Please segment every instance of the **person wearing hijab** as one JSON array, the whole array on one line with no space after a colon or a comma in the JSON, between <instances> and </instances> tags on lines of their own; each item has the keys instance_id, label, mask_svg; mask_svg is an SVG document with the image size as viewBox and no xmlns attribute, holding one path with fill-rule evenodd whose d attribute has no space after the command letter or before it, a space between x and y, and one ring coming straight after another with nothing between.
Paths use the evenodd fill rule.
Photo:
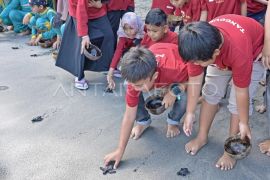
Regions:
<instances>
[{"instance_id":1,"label":"person wearing hijab","mask_svg":"<svg viewBox=\"0 0 270 180\"><path fill-rule=\"evenodd\" d=\"M128 12L123 15L117 34L119 39L116 50L113 57L107 77L107 80L110 88L113 89L115 88L115 83L113 79L114 70L116 69L119 62L124 53L128 51L130 48L135 46L139 44L140 40L143 38L144 34L144 24L139 16L138 16L133 12Z\"/></svg>"}]
</instances>

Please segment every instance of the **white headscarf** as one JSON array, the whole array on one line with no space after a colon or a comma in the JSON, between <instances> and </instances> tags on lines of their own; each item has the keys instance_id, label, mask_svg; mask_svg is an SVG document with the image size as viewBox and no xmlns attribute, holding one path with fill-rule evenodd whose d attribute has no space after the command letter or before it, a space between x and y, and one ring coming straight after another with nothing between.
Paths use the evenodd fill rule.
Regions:
<instances>
[{"instance_id":1,"label":"white headscarf","mask_svg":"<svg viewBox=\"0 0 270 180\"><path fill-rule=\"evenodd\" d=\"M125 24L127 24L136 30L137 33L135 37L137 39L142 39L144 35L144 24L139 16L138 16L133 12L128 12L124 14L121 20L118 31L117 32L118 37L124 37L128 38L128 37L124 31L123 27L124 27Z\"/></svg>"}]
</instances>

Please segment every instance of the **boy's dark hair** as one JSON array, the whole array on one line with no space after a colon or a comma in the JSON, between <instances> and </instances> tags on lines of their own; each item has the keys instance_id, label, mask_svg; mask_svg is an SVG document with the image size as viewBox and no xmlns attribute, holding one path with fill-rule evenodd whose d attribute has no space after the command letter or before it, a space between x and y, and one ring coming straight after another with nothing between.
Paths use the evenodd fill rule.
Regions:
<instances>
[{"instance_id":1,"label":"boy's dark hair","mask_svg":"<svg viewBox=\"0 0 270 180\"><path fill-rule=\"evenodd\" d=\"M167 24L167 14L166 16L165 12L158 8L153 8L155 9L152 9L147 13L145 21L145 24L153 25L158 26L163 26Z\"/></svg>"},{"instance_id":2,"label":"boy's dark hair","mask_svg":"<svg viewBox=\"0 0 270 180\"><path fill-rule=\"evenodd\" d=\"M121 67L121 71L122 77L128 81L128 82L135 83L141 80L147 79L149 77L151 78L155 72L157 65L156 59L153 53L149 50L143 47L133 47L124 55L122 60Z\"/></svg>"},{"instance_id":3,"label":"boy's dark hair","mask_svg":"<svg viewBox=\"0 0 270 180\"><path fill-rule=\"evenodd\" d=\"M198 22L193 22L186 25L179 31L178 40L179 44L178 49L181 56L185 61L194 61L198 60L207 61L212 58L215 49L219 49L220 44L222 43L222 39L219 30L215 27L211 25L207 22L200 21Z\"/></svg>"}]
</instances>

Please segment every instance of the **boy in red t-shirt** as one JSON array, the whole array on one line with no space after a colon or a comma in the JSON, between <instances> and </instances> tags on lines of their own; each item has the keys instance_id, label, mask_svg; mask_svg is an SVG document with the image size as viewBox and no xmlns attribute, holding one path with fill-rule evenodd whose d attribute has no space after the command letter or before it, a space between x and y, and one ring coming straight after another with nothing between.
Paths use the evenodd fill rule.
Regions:
<instances>
[{"instance_id":1,"label":"boy in red t-shirt","mask_svg":"<svg viewBox=\"0 0 270 180\"><path fill-rule=\"evenodd\" d=\"M171 32L167 24L167 17L165 13L165 12L158 8L150 10L146 16L145 23L146 32L147 32L144 36L143 40L141 41L141 45L147 48L156 43L169 43L178 44L178 40L177 35L175 32Z\"/></svg>"},{"instance_id":2,"label":"boy in red t-shirt","mask_svg":"<svg viewBox=\"0 0 270 180\"><path fill-rule=\"evenodd\" d=\"M210 21L215 18L222 15L229 14L235 14L240 15L247 16L247 4L246 0L204 0L207 6L208 10L208 14L207 21Z\"/></svg>"},{"instance_id":3,"label":"boy in red t-shirt","mask_svg":"<svg viewBox=\"0 0 270 180\"><path fill-rule=\"evenodd\" d=\"M175 15L174 14L175 8L170 2L170 0L161 0L163 1L157 0L152 0L152 2L151 9L158 8L159 8L165 12L167 16L167 17ZM175 27L173 23L174 22L168 22L169 27L171 31L174 31L175 29ZM168 20L169 21L169 17Z\"/></svg>"},{"instance_id":4,"label":"boy in red t-shirt","mask_svg":"<svg viewBox=\"0 0 270 180\"><path fill-rule=\"evenodd\" d=\"M163 1L157 0L152 0L151 10L152 9L159 8L165 12L167 16L168 15L172 15L175 10L175 8L170 2L170 0L161 0Z\"/></svg>"},{"instance_id":5,"label":"boy in red t-shirt","mask_svg":"<svg viewBox=\"0 0 270 180\"><path fill-rule=\"evenodd\" d=\"M176 8L175 13L175 15L180 16L184 19L183 20L184 24L195 21L206 21L207 19L207 8L205 2L202 0L170 0L170 1L174 6Z\"/></svg>"},{"instance_id":6,"label":"boy in red t-shirt","mask_svg":"<svg viewBox=\"0 0 270 180\"><path fill-rule=\"evenodd\" d=\"M122 68L121 70L123 78L128 81L126 96L126 108L122 123L118 148L113 152L104 157L106 166L111 161L115 160L115 167L116 169L123 155L128 142L129 138L138 139L143 132L148 128L151 123L150 115L145 108L144 98L142 92L149 92L158 88L161 90L165 90L164 96L162 104L167 108L172 107L172 109L168 115L167 120L168 125L167 128L167 137L170 138L179 135L179 122L186 110L186 99L185 86L183 83L187 82L188 76L187 65L182 60L178 52L178 46L170 43L159 43L152 46L148 49L141 47L136 47L127 52L123 58ZM136 125L134 128L133 126L136 119Z\"/></svg>"},{"instance_id":7,"label":"boy in red t-shirt","mask_svg":"<svg viewBox=\"0 0 270 180\"><path fill-rule=\"evenodd\" d=\"M203 67L207 67L207 71L203 91L203 100L200 113L200 125L197 137L185 145L187 153L194 155L207 143L209 130L213 120L218 110L218 104L226 92L227 86L232 76L232 86L230 95L228 108L231 114L230 136L240 133L243 140L246 136L251 139L251 132L248 124L250 115L252 114L252 103L250 103L255 94L258 83L263 76L263 67L261 61L257 61L258 56L262 50L264 29L260 24L253 19L237 15L230 14L217 17L208 23L206 22L193 22L183 27L179 33L179 51L182 58L189 62L189 84L195 84L193 88L193 94L188 94L187 103L187 111L183 128L186 135L191 136L192 128L194 117L194 113L201 88L201 84L203 77ZM236 160L232 159L229 155L224 152L223 156L216 162L216 167L222 170L229 170L234 167Z\"/></svg>"},{"instance_id":8,"label":"boy in red t-shirt","mask_svg":"<svg viewBox=\"0 0 270 180\"><path fill-rule=\"evenodd\" d=\"M270 73L269 71L270 67L270 6L270 0L268 3L265 19L266 19L265 24L265 33L264 44L262 54L262 60L264 65L268 70L268 74ZM268 87L266 89L267 111L268 122L269 130L270 133L270 76L268 75L267 82L266 86ZM260 151L265 154L269 156L270 156L270 139L268 139L259 144ZM270 137L270 134L269 135Z\"/></svg>"}]
</instances>

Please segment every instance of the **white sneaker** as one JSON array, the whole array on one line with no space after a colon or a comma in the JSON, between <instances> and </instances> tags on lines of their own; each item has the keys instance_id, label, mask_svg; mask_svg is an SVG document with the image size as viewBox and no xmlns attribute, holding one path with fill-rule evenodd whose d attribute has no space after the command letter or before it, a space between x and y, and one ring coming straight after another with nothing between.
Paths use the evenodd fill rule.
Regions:
<instances>
[{"instance_id":1,"label":"white sneaker","mask_svg":"<svg viewBox=\"0 0 270 180\"><path fill-rule=\"evenodd\" d=\"M87 83L85 79L84 78L79 81L77 77L75 79L75 86L76 88L81 90L85 90L89 88Z\"/></svg>"},{"instance_id":2,"label":"white sneaker","mask_svg":"<svg viewBox=\"0 0 270 180\"><path fill-rule=\"evenodd\" d=\"M114 70L113 75L113 76L117 78L121 78L122 77L121 72L120 70Z\"/></svg>"}]
</instances>

